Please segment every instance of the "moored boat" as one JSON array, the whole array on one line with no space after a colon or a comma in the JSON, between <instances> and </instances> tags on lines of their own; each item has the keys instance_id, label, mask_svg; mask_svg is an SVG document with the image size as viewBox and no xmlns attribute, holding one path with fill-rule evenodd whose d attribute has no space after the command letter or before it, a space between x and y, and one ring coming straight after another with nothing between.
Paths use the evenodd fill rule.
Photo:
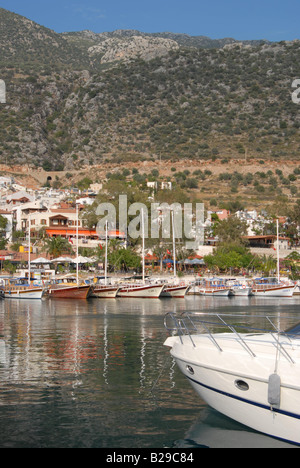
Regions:
<instances>
[{"instance_id":1,"label":"moored boat","mask_svg":"<svg viewBox=\"0 0 300 468\"><path fill-rule=\"evenodd\" d=\"M76 299L87 299L89 296L91 288L91 286L87 285L64 286L58 286L54 285L49 288L49 297L51 298Z\"/></svg>"},{"instance_id":2,"label":"moored boat","mask_svg":"<svg viewBox=\"0 0 300 468\"><path fill-rule=\"evenodd\" d=\"M266 297L293 297L296 288L294 284L290 283L286 283L282 282L276 278L270 277L265 278L258 278L253 281L252 291L255 296Z\"/></svg>"},{"instance_id":3,"label":"moored boat","mask_svg":"<svg viewBox=\"0 0 300 468\"><path fill-rule=\"evenodd\" d=\"M90 296L91 292L91 284L79 284L76 278L69 275L65 275L65 276L57 278L50 283L49 288L49 298L80 299L86 299Z\"/></svg>"},{"instance_id":4,"label":"moored boat","mask_svg":"<svg viewBox=\"0 0 300 468\"><path fill-rule=\"evenodd\" d=\"M46 288L40 286L36 286L32 284L28 284L28 280L25 278L10 278L2 280L2 289L5 299L42 299L46 291Z\"/></svg>"},{"instance_id":5,"label":"moored boat","mask_svg":"<svg viewBox=\"0 0 300 468\"><path fill-rule=\"evenodd\" d=\"M211 316L206 321L202 318L197 322L194 316L177 317L169 313L175 327L171 328L165 319L165 324L169 331L177 331L177 336L170 336L164 344L171 348L171 354L184 374L200 397L212 407L223 414L251 428L284 441L300 445L300 325L281 333L271 322L273 330L260 330L251 328L245 333L245 316L242 315L241 332L236 322L231 323L228 316L214 315L214 327L226 326L226 333L214 333L208 329L213 324ZM199 330L206 331L200 334Z\"/></svg>"},{"instance_id":6,"label":"moored boat","mask_svg":"<svg viewBox=\"0 0 300 468\"><path fill-rule=\"evenodd\" d=\"M191 286L183 285L166 285L161 294L161 297L176 298L184 298L186 295L190 287Z\"/></svg>"},{"instance_id":7,"label":"moored boat","mask_svg":"<svg viewBox=\"0 0 300 468\"><path fill-rule=\"evenodd\" d=\"M231 291L230 287L227 286L222 279L216 278L210 278L208 279L204 279L196 282L195 285L195 290L198 294L206 296L229 296Z\"/></svg>"},{"instance_id":8,"label":"moored boat","mask_svg":"<svg viewBox=\"0 0 300 468\"><path fill-rule=\"evenodd\" d=\"M299 296L300 294L300 281L298 280L295 284L295 289L294 294L295 296Z\"/></svg>"},{"instance_id":9,"label":"moored boat","mask_svg":"<svg viewBox=\"0 0 300 468\"><path fill-rule=\"evenodd\" d=\"M116 298L119 290L119 286L107 285L103 285L99 284L92 287L91 297L95 297L105 299L112 299Z\"/></svg>"},{"instance_id":10,"label":"moored boat","mask_svg":"<svg viewBox=\"0 0 300 468\"><path fill-rule=\"evenodd\" d=\"M241 296L245 297L253 295L252 294L252 287L245 281L242 282L237 280L226 280L226 285L230 287L231 293L231 295L236 296Z\"/></svg>"},{"instance_id":11,"label":"moored boat","mask_svg":"<svg viewBox=\"0 0 300 468\"><path fill-rule=\"evenodd\" d=\"M295 292L296 288L295 284L288 281L281 281L280 274L280 269L279 230L279 220L276 221L277 227L277 277L269 277L254 279L253 284L252 291L255 296L266 297L293 297Z\"/></svg>"},{"instance_id":12,"label":"moored boat","mask_svg":"<svg viewBox=\"0 0 300 468\"><path fill-rule=\"evenodd\" d=\"M148 298L146 299L152 298L156 299L161 297L161 294L164 288L164 284L129 284L127 285L121 285L117 294L117 297L128 298Z\"/></svg>"},{"instance_id":13,"label":"moored boat","mask_svg":"<svg viewBox=\"0 0 300 468\"><path fill-rule=\"evenodd\" d=\"M18 278L3 278L2 281L3 288L1 289L4 293L4 298L15 299L42 299L47 289L41 284L36 284L36 282L31 280L31 271L30 267L31 259L31 218L29 214L28 231L28 277L26 278L22 277Z\"/></svg>"},{"instance_id":14,"label":"moored boat","mask_svg":"<svg viewBox=\"0 0 300 468\"><path fill-rule=\"evenodd\" d=\"M107 272L104 277L100 276L93 277L93 281L91 281L91 290L90 297L98 298L103 299L113 299L117 297L118 289L119 291L119 286L111 283L111 278L107 278Z\"/></svg>"}]
</instances>

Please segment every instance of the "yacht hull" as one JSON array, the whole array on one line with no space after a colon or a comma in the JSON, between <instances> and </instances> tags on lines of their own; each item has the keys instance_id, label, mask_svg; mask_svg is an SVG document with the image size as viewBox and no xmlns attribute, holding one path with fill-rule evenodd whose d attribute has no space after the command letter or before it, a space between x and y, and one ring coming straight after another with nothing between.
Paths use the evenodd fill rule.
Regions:
<instances>
[{"instance_id":1,"label":"yacht hull","mask_svg":"<svg viewBox=\"0 0 300 468\"><path fill-rule=\"evenodd\" d=\"M173 337L168 338L164 345L171 347L171 353L182 372L187 378L199 396L210 406L225 415L249 427L266 434L288 442L300 445L300 386L299 382L300 370L299 348L293 351L293 346L284 345L294 361L293 363L279 353L277 374L280 378L280 401L272 406L268 397L270 385L269 378L273 374L276 361L276 345L272 344L266 345L261 338L256 343L254 339L251 344L253 356L248 353L237 340L228 343L229 334L224 334L224 338L220 335L214 335L221 349L218 349L207 335L201 335L191 336Z\"/></svg>"},{"instance_id":2,"label":"yacht hull","mask_svg":"<svg viewBox=\"0 0 300 468\"><path fill-rule=\"evenodd\" d=\"M252 288L248 287L243 287L241 288L232 288L231 291L234 296L249 296L253 294L252 292Z\"/></svg>"}]
</instances>

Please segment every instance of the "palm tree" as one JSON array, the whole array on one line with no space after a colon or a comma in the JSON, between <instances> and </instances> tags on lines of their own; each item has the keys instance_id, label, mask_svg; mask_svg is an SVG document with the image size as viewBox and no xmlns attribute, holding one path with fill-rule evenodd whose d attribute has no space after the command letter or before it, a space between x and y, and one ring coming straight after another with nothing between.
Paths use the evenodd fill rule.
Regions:
<instances>
[{"instance_id":1,"label":"palm tree","mask_svg":"<svg viewBox=\"0 0 300 468\"><path fill-rule=\"evenodd\" d=\"M276 259L271 256L265 255L264 255L260 257L260 267L266 276L270 276L270 273L276 271L277 266L277 262Z\"/></svg>"},{"instance_id":2,"label":"palm tree","mask_svg":"<svg viewBox=\"0 0 300 468\"><path fill-rule=\"evenodd\" d=\"M62 255L67 253L68 254L72 253L72 248L70 244L67 239L63 238L60 236L56 237L53 237L49 239L45 239L44 247L43 250L53 257L56 258Z\"/></svg>"},{"instance_id":3,"label":"palm tree","mask_svg":"<svg viewBox=\"0 0 300 468\"><path fill-rule=\"evenodd\" d=\"M176 250L176 254L177 260L181 262L183 266L185 271L186 271L186 267L185 260L186 260L191 256L195 254L195 252L187 249L182 246L178 246Z\"/></svg>"}]
</instances>

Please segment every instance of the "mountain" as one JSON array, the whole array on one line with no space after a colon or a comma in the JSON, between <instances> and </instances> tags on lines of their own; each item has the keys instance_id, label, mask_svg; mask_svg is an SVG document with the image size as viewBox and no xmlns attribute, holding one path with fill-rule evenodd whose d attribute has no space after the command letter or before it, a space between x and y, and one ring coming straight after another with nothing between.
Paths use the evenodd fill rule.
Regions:
<instances>
[{"instance_id":1,"label":"mountain","mask_svg":"<svg viewBox=\"0 0 300 468\"><path fill-rule=\"evenodd\" d=\"M50 66L59 69L67 67L82 69L89 66L89 61L84 53L80 48L74 47L62 36L49 29L39 25L33 21L4 9L0 8L0 48L1 52L0 59L0 67L19 67L23 70L40 70L49 65Z\"/></svg>"},{"instance_id":2,"label":"mountain","mask_svg":"<svg viewBox=\"0 0 300 468\"><path fill-rule=\"evenodd\" d=\"M148 34L130 30L99 33L88 31L58 34L27 19L0 8L0 79L5 80L7 91L7 105L0 104L0 162L8 161L12 164L31 164L51 169L70 169L106 161L125 162L146 159L193 159L197 160L239 158L288 160L299 158L300 138L299 132L300 122L299 108L291 99L293 79L300 77L299 41L275 43L264 41L237 42L233 39L211 40L202 36L194 37L183 34L162 33Z\"/></svg>"},{"instance_id":3,"label":"mountain","mask_svg":"<svg viewBox=\"0 0 300 468\"><path fill-rule=\"evenodd\" d=\"M38 70L48 65L60 69L66 67L76 69L99 69L100 63L108 63L123 60L129 60L139 57L148 60L165 54L169 51L180 47L195 48L221 48L229 44L236 44L240 42L230 38L215 40L202 36L193 37L185 34L167 33L145 33L135 30L118 30L111 32L96 33L89 31L72 32L59 34L28 19L0 7L0 47L1 53L0 66L20 66L27 70L31 68ZM257 45L267 41L244 41L240 44L249 45ZM101 57L96 61L95 56Z\"/></svg>"}]
</instances>

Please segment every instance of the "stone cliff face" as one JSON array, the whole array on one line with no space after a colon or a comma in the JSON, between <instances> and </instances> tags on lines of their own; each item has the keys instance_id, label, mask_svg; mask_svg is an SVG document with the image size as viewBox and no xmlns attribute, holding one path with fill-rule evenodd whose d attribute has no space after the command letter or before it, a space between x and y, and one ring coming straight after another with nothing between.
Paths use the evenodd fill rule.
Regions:
<instances>
[{"instance_id":1,"label":"stone cliff face","mask_svg":"<svg viewBox=\"0 0 300 468\"><path fill-rule=\"evenodd\" d=\"M109 63L113 62L126 61L139 58L148 61L157 57L161 57L168 54L170 50L175 50L179 49L177 42L169 39L150 37L133 36L129 38L109 38L103 41L101 44L90 47L88 50L90 57L96 60L99 59L101 63Z\"/></svg>"}]
</instances>

